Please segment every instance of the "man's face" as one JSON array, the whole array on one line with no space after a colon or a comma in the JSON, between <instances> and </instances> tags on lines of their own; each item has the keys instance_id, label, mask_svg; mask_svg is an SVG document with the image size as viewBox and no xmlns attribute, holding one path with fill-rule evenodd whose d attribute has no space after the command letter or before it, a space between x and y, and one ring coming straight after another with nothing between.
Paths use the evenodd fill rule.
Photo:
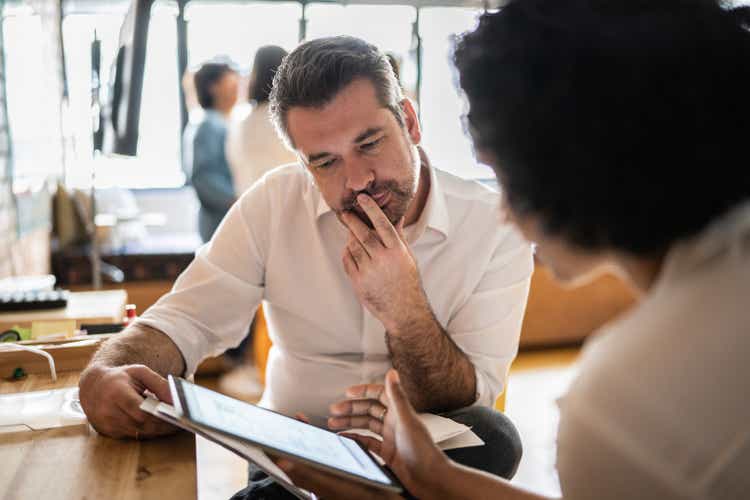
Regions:
<instances>
[{"instance_id":1,"label":"man's face","mask_svg":"<svg viewBox=\"0 0 750 500\"><path fill-rule=\"evenodd\" d=\"M343 211L352 211L370 226L369 219L356 202L358 193L365 193L372 197L394 225L405 215L418 187L420 162L416 147L421 137L417 117L411 104L407 101L402 105L406 126L400 125L391 111L379 104L373 84L368 79L358 79L340 91L332 101L321 108L293 107L287 113L288 132L303 163L311 173L326 202L340 216Z\"/></svg>"}]
</instances>

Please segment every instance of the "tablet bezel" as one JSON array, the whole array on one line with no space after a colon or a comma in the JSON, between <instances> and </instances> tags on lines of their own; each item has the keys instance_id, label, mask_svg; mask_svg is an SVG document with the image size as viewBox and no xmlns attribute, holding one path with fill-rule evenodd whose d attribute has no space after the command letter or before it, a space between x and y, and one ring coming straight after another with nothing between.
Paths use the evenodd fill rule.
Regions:
<instances>
[{"instance_id":1,"label":"tablet bezel","mask_svg":"<svg viewBox=\"0 0 750 500\"><path fill-rule=\"evenodd\" d=\"M219 428L194 420L190 413L189 405L183 388L183 384L196 385L180 377L174 377L169 375L169 384L177 398L172 402L176 409L188 420L195 425L205 427L239 440L247 442L271 454L292 459L331 474L369 486L397 493L403 493L404 489L393 473L388 469L380 465L363 445L356 440L352 440L358 447L364 451L364 455L390 480L392 484L387 484L370 479L335 467L321 462L317 462L252 440L223 429ZM267 412L274 413L284 418L293 418L281 413L242 401L240 402L250 405ZM333 432L315 427L317 429L334 434ZM313 426L304 422L297 421L303 424ZM339 436L347 439L352 439L344 436Z\"/></svg>"}]
</instances>

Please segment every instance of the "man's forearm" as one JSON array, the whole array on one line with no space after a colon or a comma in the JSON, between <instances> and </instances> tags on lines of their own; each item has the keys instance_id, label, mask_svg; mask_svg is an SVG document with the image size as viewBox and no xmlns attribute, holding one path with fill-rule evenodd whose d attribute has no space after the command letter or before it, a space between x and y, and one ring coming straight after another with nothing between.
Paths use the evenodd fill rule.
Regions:
<instances>
[{"instance_id":1,"label":"man's forearm","mask_svg":"<svg viewBox=\"0 0 750 500\"><path fill-rule=\"evenodd\" d=\"M134 325L129 327L121 333L109 339L93 357L89 366L98 366L111 367L132 364L143 364L163 376L170 374L183 374L185 370L185 363L181 353L174 343L167 335L160 331L143 325Z\"/></svg>"},{"instance_id":2,"label":"man's forearm","mask_svg":"<svg viewBox=\"0 0 750 500\"><path fill-rule=\"evenodd\" d=\"M476 378L474 366L465 354L453 341L437 321L432 312L428 310L419 317L401 326L399 331L387 332L386 338L394 368L398 370L402 383L414 407L419 411L448 411L471 405L475 401L476 389Z\"/></svg>"}]
</instances>

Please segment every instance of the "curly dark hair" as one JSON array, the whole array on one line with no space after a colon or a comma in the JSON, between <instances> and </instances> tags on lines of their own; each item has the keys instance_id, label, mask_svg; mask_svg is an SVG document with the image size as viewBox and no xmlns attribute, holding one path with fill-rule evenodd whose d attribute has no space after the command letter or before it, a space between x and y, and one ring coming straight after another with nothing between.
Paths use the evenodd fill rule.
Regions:
<instances>
[{"instance_id":1,"label":"curly dark hair","mask_svg":"<svg viewBox=\"0 0 750 500\"><path fill-rule=\"evenodd\" d=\"M698 233L711 221L750 196L750 171L747 152L750 141L750 43L748 8L730 9L709 0L514 0L497 12L482 15L477 28L460 39L453 55L461 86L470 103L467 124L477 149L488 154L511 207L517 214L538 216L546 233L559 236L584 249L615 249L639 255L659 255L675 242Z\"/></svg>"}]
</instances>

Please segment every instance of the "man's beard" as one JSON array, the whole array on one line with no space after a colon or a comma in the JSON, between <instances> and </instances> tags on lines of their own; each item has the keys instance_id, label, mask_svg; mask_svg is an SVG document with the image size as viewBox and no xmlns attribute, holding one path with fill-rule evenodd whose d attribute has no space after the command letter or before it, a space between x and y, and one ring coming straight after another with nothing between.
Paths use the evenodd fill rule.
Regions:
<instances>
[{"instance_id":1,"label":"man's beard","mask_svg":"<svg viewBox=\"0 0 750 500\"><path fill-rule=\"evenodd\" d=\"M406 181L402 185L393 180L389 180L380 182L364 190L353 193L344 199L342 203L341 212L348 211L358 216L371 229L373 225L368 216L360 206L356 199L359 194L366 194L372 197L381 195L386 193L389 198L386 205L381 209L394 227L405 214L414 196L413 186L413 182Z\"/></svg>"}]
</instances>

